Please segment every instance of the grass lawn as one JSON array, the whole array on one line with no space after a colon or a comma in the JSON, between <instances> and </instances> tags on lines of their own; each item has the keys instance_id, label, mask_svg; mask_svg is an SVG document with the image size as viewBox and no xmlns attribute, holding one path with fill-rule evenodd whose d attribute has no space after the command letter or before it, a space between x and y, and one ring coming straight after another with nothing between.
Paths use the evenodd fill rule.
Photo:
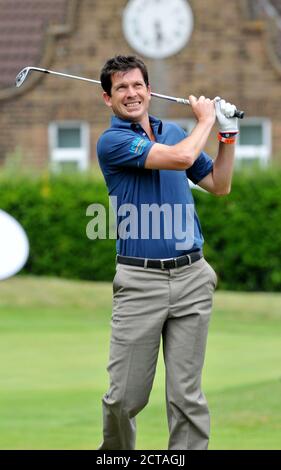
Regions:
<instances>
[{"instance_id":1,"label":"grass lawn","mask_svg":"<svg viewBox=\"0 0 281 470\"><path fill-rule=\"evenodd\" d=\"M107 365L111 309L111 285L106 283L75 282L57 279L25 277L16 277L0 283L0 449L96 449L101 440L102 419L101 410L101 399L108 386ZM210 449L281 449L281 294L262 294L221 292L216 292L204 372L204 390L207 396L211 412L212 428ZM168 436L165 410L164 371L162 357L160 353L156 377L149 404L137 418L138 428L137 449L166 449Z\"/></svg>"}]
</instances>

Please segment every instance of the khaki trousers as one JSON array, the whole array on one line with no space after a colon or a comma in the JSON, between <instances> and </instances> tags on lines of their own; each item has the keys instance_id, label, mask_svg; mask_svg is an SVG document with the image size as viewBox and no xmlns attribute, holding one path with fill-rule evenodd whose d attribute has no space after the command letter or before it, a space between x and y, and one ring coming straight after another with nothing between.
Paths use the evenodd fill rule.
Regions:
<instances>
[{"instance_id":1,"label":"khaki trousers","mask_svg":"<svg viewBox=\"0 0 281 470\"><path fill-rule=\"evenodd\" d=\"M209 321L211 313L212 299L217 280L215 272L205 259L201 259L191 265L169 270L153 269L118 264L113 284L113 302L112 329L108 370L110 378L110 388L103 398L103 440L99 450L129 450L135 448L136 426L135 417L145 406L148 402L154 378L161 337L163 338L163 350L166 373L166 404L169 432L168 449L207 449L209 437L209 415L207 403L201 388L201 376L205 353Z\"/></svg>"}]
</instances>

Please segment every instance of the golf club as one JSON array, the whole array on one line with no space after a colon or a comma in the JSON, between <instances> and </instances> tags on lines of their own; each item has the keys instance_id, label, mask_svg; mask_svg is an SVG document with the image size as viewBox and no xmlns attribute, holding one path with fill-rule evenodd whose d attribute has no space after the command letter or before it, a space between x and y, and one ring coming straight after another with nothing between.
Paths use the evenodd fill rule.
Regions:
<instances>
[{"instance_id":1,"label":"golf club","mask_svg":"<svg viewBox=\"0 0 281 470\"><path fill-rule=\"evenodd\" d=\"M15 83L16 87L20 87L25 81L30 71L35 71L64 77L74 79L80 80L97 84L101 84L101 82L97 80L82 77L64 73L41 68L33 67L25 67L20 71L16 77ZM167 100L186 105L191 105L188 99L174 97L156 93L152 92L151 95L158 98ZM244 111L239 111L241 110L236 109L234 116L238 118L243 119L244 115Z\"/></svg>"}]
</instances>

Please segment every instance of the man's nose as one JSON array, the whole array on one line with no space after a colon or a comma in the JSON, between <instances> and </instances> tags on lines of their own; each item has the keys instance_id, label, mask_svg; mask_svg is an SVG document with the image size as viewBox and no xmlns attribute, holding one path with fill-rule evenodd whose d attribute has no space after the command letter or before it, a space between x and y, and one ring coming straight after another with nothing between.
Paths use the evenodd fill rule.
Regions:
<instances>
[{"instance_id":1,"label":"man's nose","mask_svg":"<svg viewBox=\"0 0 281 470\"><path fill-rule=\"evenodd\" d=\"M127 89L127 96L132 97L132 96L136 96L136 91L134 87L133 86L129 86Z\"/></svg>"}]
</instances>

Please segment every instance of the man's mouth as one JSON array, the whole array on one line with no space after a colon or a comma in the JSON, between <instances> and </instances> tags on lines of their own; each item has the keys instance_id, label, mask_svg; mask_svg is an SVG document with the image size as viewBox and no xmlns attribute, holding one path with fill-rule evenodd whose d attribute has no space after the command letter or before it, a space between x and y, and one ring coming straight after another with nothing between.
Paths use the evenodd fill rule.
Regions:
<instances>
[{"instance_id":1,"label":"man's mouth","mask_svg":"<svg viewBox=\"0 0 281 470\"><path fill-rule=\"evenodd\" d=\"M125 103L125 105L127 108L131 108L132 109L139 106L141 103L140 101L136 101L136 102Z\"/></svg>"}]
</instances>

